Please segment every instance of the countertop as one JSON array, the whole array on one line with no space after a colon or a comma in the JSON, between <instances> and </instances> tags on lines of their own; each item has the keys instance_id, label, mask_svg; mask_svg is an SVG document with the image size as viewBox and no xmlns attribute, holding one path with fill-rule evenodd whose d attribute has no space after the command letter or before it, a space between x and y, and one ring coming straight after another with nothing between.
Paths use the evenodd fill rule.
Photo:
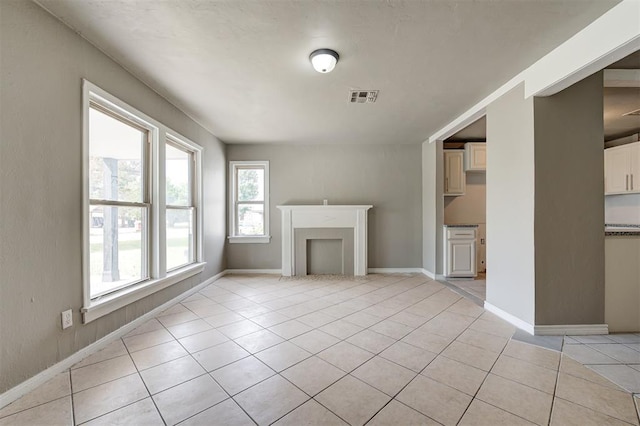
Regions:
<instances>
[{"instance_id":1,"label":"countertop","mask_svg":"<svg viewBox=\"0 0 640 426\"><path fill-rule=\"evenodd\" d=\"M640 224L605 224L605 236L640 236Z\"/></svg>"}]
</instances>

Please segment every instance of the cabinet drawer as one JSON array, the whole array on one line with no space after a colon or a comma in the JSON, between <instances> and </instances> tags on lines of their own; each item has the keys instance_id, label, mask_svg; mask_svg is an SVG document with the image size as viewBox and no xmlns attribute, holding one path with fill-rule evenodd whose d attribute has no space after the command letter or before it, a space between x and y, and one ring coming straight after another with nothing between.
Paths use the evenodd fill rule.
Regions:
<instances>
[{"instance_id":1,"label":"cabinet drawer","mask_svg":"<svg viewBox=\"0 0 640 426\"><path fill-rule=\"evenodd\" d=\"M450 227L447 231L447 239L476 239L476 228L456 228L450 229Z\"/></svg>"}]
</instances>

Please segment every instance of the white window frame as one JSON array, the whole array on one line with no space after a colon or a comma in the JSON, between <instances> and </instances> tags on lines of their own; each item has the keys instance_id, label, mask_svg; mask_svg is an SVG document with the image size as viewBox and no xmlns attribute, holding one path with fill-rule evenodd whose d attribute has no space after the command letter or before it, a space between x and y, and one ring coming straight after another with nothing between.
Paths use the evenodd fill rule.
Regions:
<instances>
[{"instance_id":1,"label":"white window frame","mask_svg":"<svg viewBox=\"0 0 640 426\"><path fill-rule=\"evenodd\" d=\"M269 243L271 238L270 233L270 217L269 176L269 161L229 161L229 176L228 180L229 184L228 198L229 212L229 232L228 241L231 243ZM264 171L264 234L253 236L242 236L236 234L237 206L237 170L243 168L262 168Z\"/></svg>"},{"instance_id":2,"label":"white window frame","mask_svg":"<svg viewBox=\"0 0 640 426\"><path fill-rule=\"evenodd\" d=\"M197 159L198 154L191 145L180 138L168 133L165 139L165 150L167 145L171 145L175 148L180 150L190 155L192 163L191 163L189 182L190 202L188 206L168 205L165 198L165 216L168 209L179 210L189 210L193 211L193 240L190 245L189 249L193 254L193 259L188 263L170 269L167 267L168 272L180 269L197 262L198 256L197 250L198 232L202 225L197 220L202 216L198 214L198 202L199 194L197 188L197 181L196 176L202 176L196 169L199 163ZM166 248L166 239L164 248ZM166 223L166 215L164 223ZM166 183L166 179L163 181Z\"/></svg>"},{"instance_id":3,"label":"white window frame","mask_svg":"<svg viewBox=\"0 0 640 426\"><path fill-rule=\"evenodd\" d=\"M203 148L88 81L83 79L82 85L83 123L83 147L82 151L83 169L83 231L82 271L83 279L83 323L90 322L203 271L205 266L202 239L202 223L203 219L202 204L202 160ZM149 129L150 140L148 180L150 201L148 231L148 271L149 278L113 292L92 299L90 289L90 243L89 226L90 196L89 152L89 109L92 102ZM178 142L192 152L195 163L193 183L193 204L195 211L194 231L195 245L195 262L171 271L166 271L166 224L165 183L165 150L167 139L174 143Z\"/></svg>"}]
</instances>

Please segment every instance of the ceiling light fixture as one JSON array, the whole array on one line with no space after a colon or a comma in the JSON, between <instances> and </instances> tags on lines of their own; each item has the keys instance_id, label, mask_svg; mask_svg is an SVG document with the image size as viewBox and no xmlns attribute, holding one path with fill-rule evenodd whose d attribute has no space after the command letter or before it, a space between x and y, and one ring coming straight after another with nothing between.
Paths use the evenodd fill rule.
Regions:
<instances>
[{"instance_id":1,"label":"ceiling light fixture","mask_svg":"<svg viewBox=\"0 0 640 426\"><path fill-rule=\"evenodd\" d=\"M333 50L329 49L319 49L312 52L310 56L310 60L314 68L317 72L324 73L328 73L332 71L335 67L338 61L339 57L338 53Z\"/></svg>"}]
</instances>

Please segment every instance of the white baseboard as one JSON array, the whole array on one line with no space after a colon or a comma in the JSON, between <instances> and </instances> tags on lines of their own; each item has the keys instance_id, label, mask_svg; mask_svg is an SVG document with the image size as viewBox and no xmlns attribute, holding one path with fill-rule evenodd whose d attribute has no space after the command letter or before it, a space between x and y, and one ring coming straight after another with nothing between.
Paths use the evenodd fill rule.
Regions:
<instances>
[{"instance_id":1,"label":"white baseboard","mask_svg":"<svg viewBox=\"0 0 640 426\"><path fill-rule=\"evenodd\" d=\"M226 274L269 274L282 275L282 270L280 269L227 269L223 272Z\"/></svg>"},{"instance_id":2,"label":"white baseboard","mask_svg":"<svg viewBox=\"0 0 640 426\"><path fill-rule=\"evenodd\" d=\"M369 273L379 273L383 274L388 273L423 273L423 269L421 268L368 268L367 271Z\"/></svg>"},{"instance_id":3,"label":"white baseboard","mask_svg":"<svg viewBox=\"0 0 640 426\"><path fill-rule=\"evenodd\" d=\"M436 274L423 268L421 271L422 273L433 280L436 280Z\"/></svg>"},{"instance_id":4,"label":"white baseboard","mask_svg":"<svg viewBox=\"0 0 640 426\"><path fill-rule=\"evenodd\" d=\"M577 324L573 325L538 325L534 326L534 331L535 335L548 336L577 335L605 335L609 333L607 324Z\"/></svg>"},{"instance_id":5,"label":"white baseboard","mask_svg":"<svg viewBox=\"0 0 640 426\"><path fill-rule=\"evenodd\" d=\"M506 321L528 333L534 335L534 326L524 321L501 309L485 301L484 304L484 308L488 311L496 315Z\"/></svg>"},{"instance_id":6,"label":"white baseboard","mask_svg":"<svg viewBox=\"0 0 640 426\"><path fill-rule=\"evenodd\" d=\"M98 351L117 339L122 337L128 333L165 310L176 304L181 300L197 292L225 275L227 271L223 271L181 294L108 334L95 342L81 349L73 354L23 382L0 395L0 409L6 406L35 389L49 380L68 369L88 356Z\"/></svg>"}]
</instances>

